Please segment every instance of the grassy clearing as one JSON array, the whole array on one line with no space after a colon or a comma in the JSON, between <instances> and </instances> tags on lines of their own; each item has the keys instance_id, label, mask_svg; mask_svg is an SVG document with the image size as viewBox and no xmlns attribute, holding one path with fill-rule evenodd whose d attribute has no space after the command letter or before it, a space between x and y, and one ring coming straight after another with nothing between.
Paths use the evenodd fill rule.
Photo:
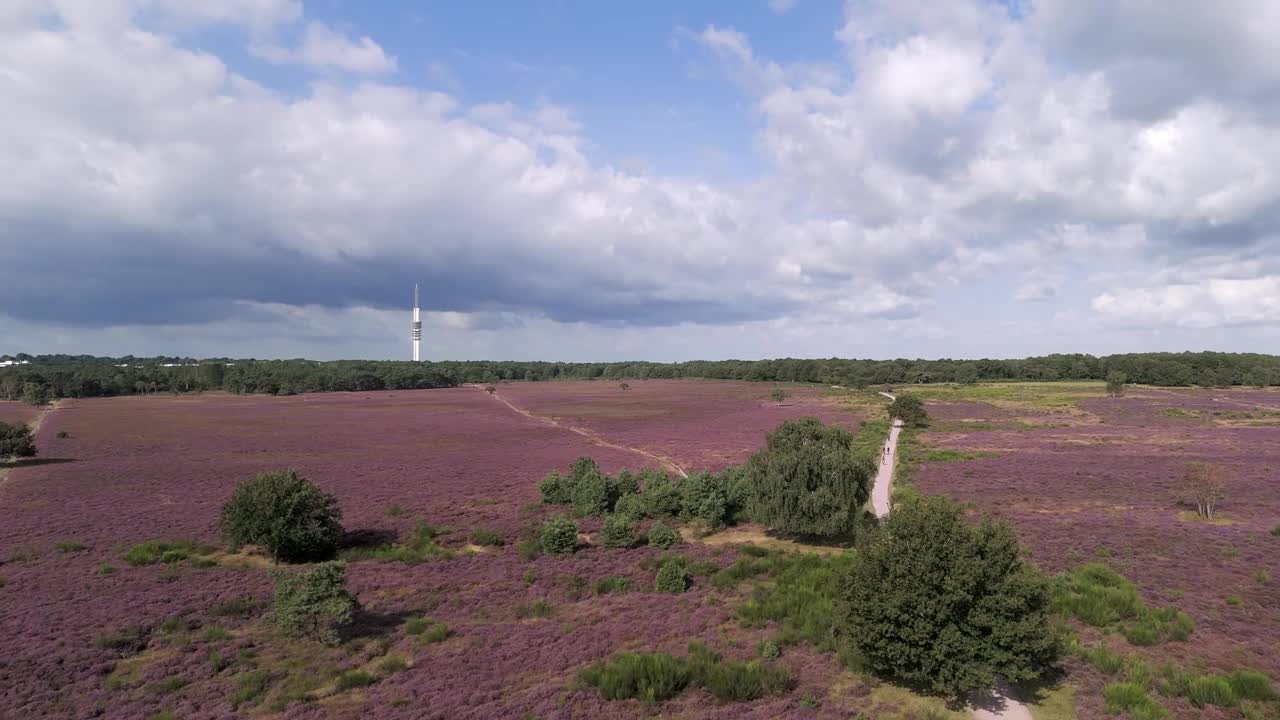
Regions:
<instances>
[{"instance_id":1,"label":"grassy clearing","mask_svg":"<svg viewBox=\"0 0 1280 720\"><path fill-rule=\"evenodd\" d=\"M157 564L175 564L196 557L210 556L218 550L214 546L200 545L191 540L162 540L158 539L143 542L131 547L122 555L122 559L131 566L147 566Z\"/></svg>"},{"instance_id":2,"label":"grassy clearing","mask_svg":"<svg viewBox=\"0 0 1280 720\"><path fill-rule=\"evenodd\" d=\"M436 543L434 539L448 533L448 530L437 528L425 523L418 523L407 542L349 548L342 550L339 554L339 559L350 562L366 560L374 560L382 562L401 562L407 564L417 564L434 559L451 559L454 554Z\"/></svg>"},{"instance_id":3,"label":"grassy clearing","mask_svg":"<svg viewBox=\"0 0 1280 720\"><path fill-rule=\"evenodd\" d=\"M1138 597L1135 585L1102 563L1088 563L1055 578L1051 603L1054 611L1096 627L1116 629L1133 645L1149 646L1171 641L1184 641L1194 632L1194 623L1191 618L1177 609L1165 607L1151 608Z\"/></svg>"},{"instance_id":4,"label":"grassy clearing","mask_svg":"<svg viewBox=\"0 0 1280 720\"><path fill-rule=\"evenodd\" d=\"M1031 382L1019 381L1015 382L993 382L968 385L949 384L913 385L903 390L927 400L950 402L960 402L964 401L1019 405L1041 408L1076 408L1080 400L1105 397L1105 383L1097 381L1075 381Z\"/></svg>"}]
</instances>

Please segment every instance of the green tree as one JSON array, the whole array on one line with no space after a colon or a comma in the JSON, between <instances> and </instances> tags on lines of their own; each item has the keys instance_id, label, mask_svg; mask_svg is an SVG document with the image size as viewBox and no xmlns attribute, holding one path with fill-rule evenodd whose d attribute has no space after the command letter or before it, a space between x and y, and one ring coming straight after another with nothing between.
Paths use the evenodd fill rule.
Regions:
<instances>
[{"instance_id":1,"label":"green tree","mask_svg":"<svg viewBox=\"0 0 1280 720\"><path fill-rule=\"evenodd\" d=\"M601 544L606 547L617 548L629 548L638 544L639 540L637 533L637 521L633 516L620 514L610 514L605 518L600 535Z\"/></svg>"},{"instance_id":2,"label":"green tree","mask_svg":"<svg viewBox=\"0 0 1280 720\"><path fill-rule=\"evenodd\" d=\"M594 516L601 516L608 512L611 506L610 481L600 470L594 460L588 457L582 457L577 460L569 473L567 481L572 490L572 505L574 514L579 517Z\"/></svg>"},{"instance_id":3,"label":"green tree","mask_svg":"<svg viewBox=\"0 0 1280 720\"><path fill-rule=\"evenodd\" d=\"M261 545L269 551L275 561L303 561L328 558L334 554L342 535L341 512L333 495L326 493L292 469L261 473L239 485L222 509L220 524L227 541L234 547L249 544Z\"/></svg>"},{"instance_id":4,"label":"green tree","mask_svg":"<svg viewBox=\"0 0 1280 720\"><path fill-rule=\"evenodd\" d=\"M1105 378L1106 386L1106 395L1114 397L1119 397L1124 395L1127 378L1125 373L1113 370L1107 373Z\"/></svg>"},{"instance_id":5,"label":"green tree","mask_svg":"<svg viewBox=\"0 0 1280 720\"><path fill-rule=\"evenodd\" d=\"M923 402L916 396L908 394L899 394L896 398L888 407L887 412L890 419L902 420L903 424L909 427L922 427L928 424L928 416Z\"/></svg>"},{"instance_id":6,"label":"green tree","mask_svg":"<svg viewBox=\"0 0 1280 720\"><path fill-rule=\"evenodd\" d=\"M546 504L569 504L573 498L572 489L567 478L558 471L553 470L547 474L538 486L542 496L542 502Z\"/></svg>"},{"instance_id":7,"label":"green tree","mask_svg":"<svg viewBox=\"0 0 1280 720\"><path fill-rule=\"evenodd\" d=\"M0 422L0 459L33 457L38 453L32 437L31 429L25 423L17 423L11 424Z\"/></svg>"},{"instance_id":8,"label":"green tree","mask_svg":"<svg viewBox=\"0 0 1280 720\"><path fill-rule=\"evenodd\" d=\"M341 563L326 563L303 570L292 572L274 571L275 588L269 621L286 635L293 637L305 637L333 645L338 644L340 629L351 624L360 606L357 599L346 587L345 565Z\"/></svg>"},{"instance_id":9,"label":"green tree","mask_svg":"<svg viewBox=\"0 0 1280 720\"><path fill-rule=\"evenodd\" d=\"M748 510L753 520L774 529L803 535L828 537L846 535L853 531L869 494L873 468L869 462L856 456L852 448L852 436L848 431L835 425L827 426L816 418L808 417L784 422L766 437L766 446L749 460L746 466L748 489Z\"/></svg>"},{"instance_id":10,"label":"green tree","mask_svg":"<svg viewBox=\"0 0 1280 720\"><path fill-rule=\"evenodd\" d=\"M786 397L786 392L782 388L778 387L772 390L771 394L771 398L776 402L780 403L784 401Z\"/></svg>"},{"instance_id":11,"label":"green tree","mask_svg":"<svg viewBox=\"0 0 1280 720\"><path fill-rule=\"evenodd\" d=\"M681 496L681 515L686 519L700 519L710 528L718 529L724 526L729 518L729 501L724 487L719 477L704 471L698 471L678 483Z\"/></svg>"},{"instance_id":12,"label":"green tree","mask_svg":"<svg viewBox=\"0 0 1280 720\"><path fill-rule=\"evenodd\" d=\"M1044 575L1021 561L1015 535L1006 525L985 520L978 524L967 522L960 507L943 497L925 497L897 506L886 522L863 538L851 564L836 577L836 630L845 649L867 669L914 686L957 697L967 692L989 688L999 677L1015 683L1034 678L1055 659L1060 644L1049 623L1049 584Z\"/></svg>"},{"instance_id":13,"label":"green tree","mask_svg":"<svg viewBox=\"0 0 1280 720\"><path fill-rule=\"evenodd\" d=\"M24 403L35 406L41 406L47 404L51 399L51 395L49 387L41 383L28 382L23 385L21 398Z\"/></svg>"}]
</instances>

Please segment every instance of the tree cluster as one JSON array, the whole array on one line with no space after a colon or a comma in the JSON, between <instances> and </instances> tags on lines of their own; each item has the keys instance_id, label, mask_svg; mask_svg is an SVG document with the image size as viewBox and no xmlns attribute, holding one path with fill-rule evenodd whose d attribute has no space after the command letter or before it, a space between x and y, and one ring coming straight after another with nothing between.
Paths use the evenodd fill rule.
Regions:
<instances>
[{"instance_id":1,"label":"tree cluster","mask_svg":"<svg viewBox=\"0 0 1280 720\"><path fill-rule=\"evenodd\" d=\"M1171 386L1280 385L1280 357L1262 354L1201 352L1197 353L1143 353L1097 357L1080 353L1020 359L922 360L783 359L754 361L729 360L724 361L583 363L504 361L450 361L446 362L278 360L109 357L22 354L0 357L30 362L0 369L0 397L13 401L29 395L31 400L213 390L284 395L306 392L361 391L447 387L468 383L485 385L514 380L625 380L699 378L749 381L836 384L847 386L1017 380L1106 380L1109 373L1122 373L1129 383Z\"/></svg>"}]
</instances>

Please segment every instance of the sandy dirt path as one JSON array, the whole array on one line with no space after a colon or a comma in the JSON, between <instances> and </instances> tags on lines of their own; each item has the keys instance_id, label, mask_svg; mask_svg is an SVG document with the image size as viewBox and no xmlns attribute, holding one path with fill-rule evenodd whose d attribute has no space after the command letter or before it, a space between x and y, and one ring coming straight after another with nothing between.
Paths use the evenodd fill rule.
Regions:
<instances>
[{"instance_id":1,"label":"sandy dirt path","mask_svg":"<svg viewBox=\"0 0 1280 720\"><path fill-rule=\"evenodd\" d=\"M972 716L977 720L1034 720L1030 710L1024 705L1011 697L1011 690L1002 682L994 690L992 694L973 703ZM888 452L883 452L872 495L873 512L877 518L884 518L889 514L891 484L896 458L897 444L902 425L901 420L894 419L885 447ZM897 397L885 391L878 393L892 401Z\"/></svg>"},{"instance_id":2,"label":"sandy dirt path","mask_svg":"<svg viewBox=\"0 0 1280 720\"><path fill-rule=\"evenodd\" d=\"M31 430L32 437L37 436L42 424L49 414L58 409L61 405L62 401L56 400L47 405L29 426ZM5 465L5 460L0 457L0 490L6 485L13 470L17 469L21 465Z\"/></svg>"},{"instance_id":3,"label":"sandy dirt path","mask_svg":"<svg viewBox=\"0 0 1280 720\"><path fill-rule=\"evenodd\" d=\"M669 457L658 455L636 447L622 445L609 441L593 431L581 427L564 424L551 417L535 414L517 406L496 391L489 394L517 413L534 420L581 435L596 445L622 451L638 454L648 458L660 464L663 468L684 478L688 477L687 472L677 463Z\"/></svg>"}]
</instances>

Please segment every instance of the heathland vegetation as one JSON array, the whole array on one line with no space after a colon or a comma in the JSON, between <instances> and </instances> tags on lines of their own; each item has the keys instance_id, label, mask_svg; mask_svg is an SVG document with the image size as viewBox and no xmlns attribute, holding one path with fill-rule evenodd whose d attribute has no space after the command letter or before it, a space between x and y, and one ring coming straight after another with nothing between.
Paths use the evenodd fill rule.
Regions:
<instances>
[{"instance_id":1,"label":"heathland vegetation","mask_svg":"<svg viewBox=\"0 0 1280 720\"><path fill-rule=\"evenodd\" d=\"M1067 354L1020 359L920 360L785 359L750 361L575 363L505 361L409 362L279 360L107 357L52 355L0 356L29 363L0 368L0 398L40 403L59 397L88 397L211 390L288 395L306 392L361 391L433 388L509 381L660 379L690 378L769 382L817 383L850 387L887 384L960 383L1019 380L1105 380L1118 394L1126 383L1172 386L1224 387L1233 385L1280 386L1280 355L1200 352L1196 353L1143 353L1103 356Z\"/></svg>"}]
</instances>

